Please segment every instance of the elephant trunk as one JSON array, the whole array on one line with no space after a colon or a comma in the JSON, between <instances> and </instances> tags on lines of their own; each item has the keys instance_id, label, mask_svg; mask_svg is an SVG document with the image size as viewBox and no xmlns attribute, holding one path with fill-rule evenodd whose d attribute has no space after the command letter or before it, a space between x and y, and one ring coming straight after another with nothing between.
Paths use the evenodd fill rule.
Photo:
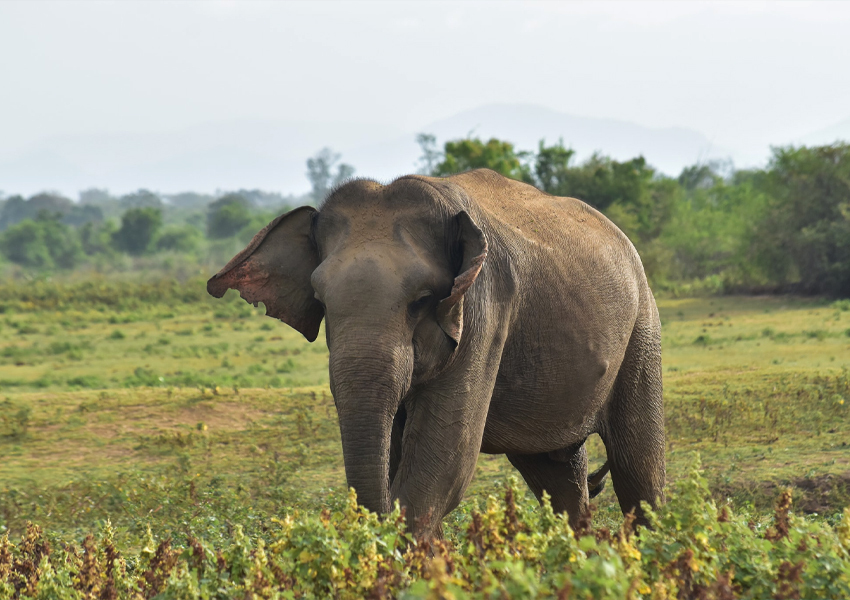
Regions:
<instances>
[{"instance_id":1,"label":"elephant trunk","mask_svg":"<svg viewBox=\"0 0 850 600\"><path fill-rule=\"evenodd\" d=\"M363 353L343 351L346 345L334 345L330 359L331 382L339 418L347 482L357 493L359 503L373 512L385 513L390 511L390 483L389 478L390 448L392 424L402 397L409 388L413 360L405 361L402 352L380 352L381 356L374 356L377 344L371 344L368 352L373 356L364 362Z\"/></svg>"}]
</instances>

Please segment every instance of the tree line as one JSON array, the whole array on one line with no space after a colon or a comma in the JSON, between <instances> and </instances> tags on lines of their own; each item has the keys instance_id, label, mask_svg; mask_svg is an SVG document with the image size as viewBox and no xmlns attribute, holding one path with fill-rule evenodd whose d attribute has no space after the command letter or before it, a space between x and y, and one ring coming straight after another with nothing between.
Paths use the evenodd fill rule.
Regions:
<instances>
[{"instance_id":1,"label":"tree line","mask_svg":"<svg viewBox=\"0 0 850 600\"><path fill-rule=\"evenodd\" d=\"M301 202L303 198L253 190L242 190L216 195L207 195L190 192L165 196L144 189L114 198L106 190L91 189L81 192L78 203L55 193L39 193L27 199L14 195L0 204L0 254L25 273L71 270L89 264L101 267L126 266L126 258L176 254L198 261L223 241L226 246L218 254L227 254L235 244L249 240L254 233L280 212Z\"/></svg>"},{"instance_id":2,"label":"tree line","mask_svg":"<svg viewBox=\"0 0 850 600\"><path fill-rule=\"evenodd\" d=\"M604 213L634 241L654 289L683 293L788 292L850 296L850 143L815 147L777 147L765 168L736 170L726 163L710 162L686 167L676 178L660 174L641 156L622 162L598 153L578 163L574 151L560 142L548 145L542 140L535 151L517 149L511 142L494 138L487 140L472 137L447 141L439 148L434 135L420 134L418 172L439 177L483 167L535 186L549 194L580 198ZM115 199L102 189L82 192L79 204L55 194L8 198L0 208L0 251L6 260L28 271L65 270L122 256L177 254L199 257L217 244L243 244L275 215L295 205L319 202L332 188L354 175L354 168L340 161L341 156L326 147L306 162L312 193L297 197L245 189L215 196L187 193L163 197L144 189Z\"/></svg>"},{"instance_id":3,"label":"tree line","mask_svg":"<svg viewBox=\"0 0 850 600\"><path fill-rule=\"evenodd\" d=\"M542 140L535 152L517 150L512 143L494 138L486 141L474 138L449 141L439 151L434 137L423 133L417 138L421 147L420 172L440 177L482 166L533 185L550 194L580 198L604 213L629 236L639 251L653 288L686 292L788 292L850 296L850 144L842 143L816 147L776 147L765 169L734 170L729 163L711 162L686 167L676 178L660 174L641 156L622 162L597 153L578 164L574 152L560 142L549 146Z\"/></svg>"}]
</instances>

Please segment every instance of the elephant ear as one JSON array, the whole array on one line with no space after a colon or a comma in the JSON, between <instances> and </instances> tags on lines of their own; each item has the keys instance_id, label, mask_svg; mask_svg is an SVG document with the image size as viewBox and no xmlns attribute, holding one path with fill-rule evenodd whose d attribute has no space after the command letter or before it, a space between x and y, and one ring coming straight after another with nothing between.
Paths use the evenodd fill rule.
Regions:
<instances>
[{"instance_id":1,"label":"elephant ear","mask_svg":"<svg viewBox=\"0 0 850 600\"><path fill-rule=\"evenodd\" d=\"M306 206L298 208L278 217L257 233L245 249L238 254L218 273L207 282L207 292L217 298L222 297L229 288L238 290L242 298L256 306L258 302L263 302L266 308L266 315L283 321L301 333L311 342L316 339L324 313L322 305L315 298L310 278L319 263L317 250L311 238L312 219L316 212L314 208Z\"/></svg>"},{"instance_id":2,"label":"elephant ear","mask_svg":"<svg viewBox=\"0 0 850 600\"><path fill-rule=\"evenodd\" d=\"M484 233L473 221L465 211L461 211L454 219L459 236L457 248L462 257L460 269L454 280L453 287L449 296L438 303L436 314L438 323L444 332L454 341L455 347L459 344L463 331L463 299L464 295L476 279L481 270L488 252L488 244Z\"/></svg>"}]
</instances>

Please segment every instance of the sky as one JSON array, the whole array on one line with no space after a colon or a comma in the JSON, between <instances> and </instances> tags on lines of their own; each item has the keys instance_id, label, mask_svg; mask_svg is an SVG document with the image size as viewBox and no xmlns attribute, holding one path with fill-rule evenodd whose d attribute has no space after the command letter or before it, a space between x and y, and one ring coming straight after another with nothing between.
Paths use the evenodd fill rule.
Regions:
<instances>
[{"instance_id":1,"label":"sky","mask_svg":"<svg viewBox=\"0 0 850 600\"><path fill-rule=\"evenodd\" d=\"M626 3L502 2L140 2L1 2L0 10L0 160L12 160L56 136L129 134L176 131L208 122L261 119L353 127L360 132L415 132L428 123L477 106L495 103L531 103L572 115L616 119L651 127L692 128L751 163L767 155L769 145L786 143L850 118L850 2L630 2Z\"/></svg>"}]
</instances>

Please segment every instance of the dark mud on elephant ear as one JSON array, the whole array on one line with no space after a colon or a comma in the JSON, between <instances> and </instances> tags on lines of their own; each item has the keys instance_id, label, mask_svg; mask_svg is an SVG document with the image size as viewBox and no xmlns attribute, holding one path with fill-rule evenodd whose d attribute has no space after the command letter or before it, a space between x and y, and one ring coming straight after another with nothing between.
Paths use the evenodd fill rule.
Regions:
<instances>
[{"instance_id":1,"label":"dark mud on elephant ear","mask_svg":"<svg viewBox=\"0 0 850 600\"><path fill-rule=\"evenodd\" d=\"M454 341L455 347L460 341L463 330L463 299L464 295L476 280L482 268L488 252L488 242L483 232L474 222L465 211L461 211L455 218L455 224L459 231L457 248L453 251L461 255L460 268L453 285L450 295L438 303L437 318L441 328Z\"/></svg>"},{"instance_id":2,"label":"dark mud on elephant ear","mask_svg":"<svg viewBox=\"0 0 850 600\"><path fill-rule=\"evenodd\" d=\"M309 278L319 263L318 254L311 236L312 219L316 211L311 207L301 207L278 217L256 235L244 250L239 253L217 274L207 282L207 292L220 299L228 289L236 289L244 300L255 305L262 301L266 308L266 315L279 319L297 330L311 342L316 339L324 312L321 304L315 298Z\"/></svg>"}]
</instances>

